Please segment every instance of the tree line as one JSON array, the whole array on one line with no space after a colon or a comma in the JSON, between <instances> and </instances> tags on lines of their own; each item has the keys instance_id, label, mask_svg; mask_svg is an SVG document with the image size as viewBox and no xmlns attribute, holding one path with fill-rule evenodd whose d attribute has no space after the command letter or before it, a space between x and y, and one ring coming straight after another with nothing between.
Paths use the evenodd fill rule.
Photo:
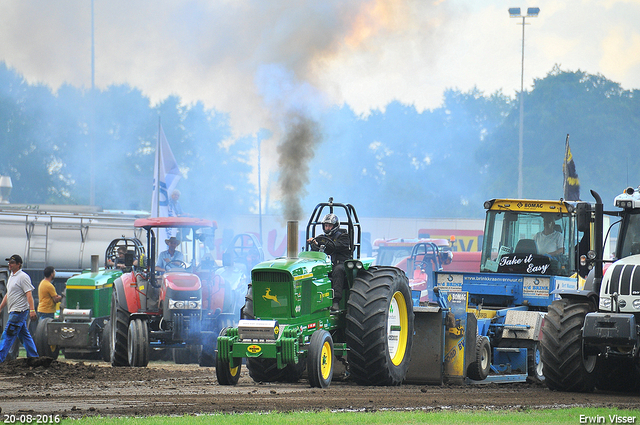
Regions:
<instances>
[{"instance_id":1,"label":"tree line","mask_svg":"<svg viewBox=\"0 0 640 425\"><path fill-rule=\"evenodd\" d=\"M0 174L13 178L12 203L45 204L89 204L91 179L94 174L95 203L106 209L149 209L154 158L159 120L184 175L179 186L183 208L194 215L219 220L232 215L258 212L258 190L249 178L257 162L257 134L234 139L226 112L206 109L202 103L184 105L178 96L171 96L154 105L137 89L122 84L94 91L63 85L54 93L43 84L28 84L21 75L0 62L0 146L5 154L0 162ZM466 92L449 88L440 107L418 112L414 106L394 102L364 117L356 115L346 104L325 110L317 124L320 140L308 162L309 175L302 180L301 202L306 211L329 198L355 205L361 217L483 217L483 200L517 196L519 99L497 92L488 95L474 88ZM628 90L602 76L555 67L543 78L534 80L532 88L524 93L524 196L531 199L559 199L562 195L565 137L568 133L584 199L589 189L596 189L606 202L629 185L638 187L640 176L632 157L640 132L640 103L638 90ZM273 185L278 176L263 177L262 188L263 212L273 214L282 212Z\"/></svg>"}]
</instances>

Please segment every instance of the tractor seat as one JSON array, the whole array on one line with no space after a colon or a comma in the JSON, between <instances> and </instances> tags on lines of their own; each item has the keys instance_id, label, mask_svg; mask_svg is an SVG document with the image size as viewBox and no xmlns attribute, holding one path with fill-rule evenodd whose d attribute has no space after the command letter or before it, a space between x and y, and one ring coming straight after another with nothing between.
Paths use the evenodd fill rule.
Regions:
<instances>
[{"instance_id":1,"label":"tractor seat","mask_svg":"<svg viewBox=\"0 0 640 425\"><path fill-rule=\"evenodd\" d=\"M514 253L534 254L538 254L537 245L533 239L522 239L518 241L518 242L515 248Z\"/></svg>"}]
</instances>

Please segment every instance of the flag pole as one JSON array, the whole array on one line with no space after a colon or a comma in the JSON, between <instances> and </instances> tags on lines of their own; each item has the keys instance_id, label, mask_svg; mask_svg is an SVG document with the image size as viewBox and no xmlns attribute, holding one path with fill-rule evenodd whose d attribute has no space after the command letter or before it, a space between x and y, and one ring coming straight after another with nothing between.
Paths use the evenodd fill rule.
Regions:
<instances>
[{"instance_id":1,"label":"flag pole","mask_svg":"<svg viewBox=\"0 0 640 425\"><path fill-rule=\"evenodd\" d=\"M160 174L160 161L162 157L161 154L161 145L160 141L161 129L161 117L159 117L159 124L157 138L156 167L155 165L157 175L155 176L156 184L158 188L157 193L158 198L156 201L156 212L155 216L159 218L159 200L160 192L159 188L160 180L159 178Z\"/></svg>"},{"instance_id":2,"label":"flag pole","mask_svg":"<svg viewBox=\"0 0 640 425\"><path fill-rule=\"evenodd\" d=\"M569 147L569 134L567 134L565 144L565 155L563 163L563 197L567 198L567 175Z\"/></svg>"}]
</instances>

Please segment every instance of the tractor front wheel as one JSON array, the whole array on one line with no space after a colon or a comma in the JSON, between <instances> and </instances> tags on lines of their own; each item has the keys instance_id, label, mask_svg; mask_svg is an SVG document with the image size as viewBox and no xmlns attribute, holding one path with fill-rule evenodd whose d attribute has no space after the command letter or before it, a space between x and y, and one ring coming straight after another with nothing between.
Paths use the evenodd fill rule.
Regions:
<instances>
[{"instance_id":1,"label":"tractor front wheel","mask_svg":"<svg viewBox=\"0 0 640 425\"><path fill-rule=\"evenodd\" d=\"M238 366L231 368L229 362L221 361L220 356L216 356L215 362L215 369L218 382L221 385L236 385L239 380L241 369L241 359L236 359L238 362ZM228 328L223 328L220 333L220 336L225 336Z\"/></svg>"},{"instance_id":2,"label":"tractor front wheel","mask_svg":"<svg viewBox=\"0 0 640 425\"><path fill-rule=\"evenodd\" d=\"M468 367L467 372L468 378L479 381L486 379L490 371L491 365L491 348L489 339L485 336L479 335L476 340L475 351L475 359Z\"/></svg>"},{"instance_id":3,"label":"tractor front wheel","mask_svg":"<svg viewBox=\"0 0 640 425\"><path fill-rule=\"evenodd\" d=\"M414 329L414 318L410 288L405 273L398 268L379 266L360 271L355 279L349 296L346 320L346 339L349 350L348 355L351 375L358 384L365 385L384 385L389 386L401 384L408 369Z\"/></svg>"},{"instance_id":4,"label":"tractor front wheel","mask_svg":"<svg viewBox=\"0 0 640 425\"><path fill-rule=\"evenodd\" d=\"M40 356L49 357L57 359L59 355L59 347L56 345L49 345L48 340L48 323L54 319L48 318L44 318L38 322L34 337L35 342L38 353Z\"/></svg>"},{"instance_id":5,"label":"tractor front wheel","mask_svg":"<svg viewBox=\"0 0 640 425\"><path fill-rule=\"evenodd\" d=\"M130 320L128 335L128 361L130 366L135 367L146 367L149 362L149 334L147 322L144 319L137 318Z\"/></svg>"},{"instance_id":6,"label":"tractor front wheel","mask_svg":"<svg viewBox=\"0 0 640 425\"><path fill-rule=\"evenodd\" d=\"M333 341L330 333L324 330L316 330L311 337L308 351L307 366L309 380L311 387L326 388L330 385L332 378L334 366Z\"/></svg>"},{"instance_id":7,"label":"tractor front wheel","mask_svg":"<svg viewBox=\"0 0 640 425\"><path fill-rule=\"evenodd\" d=\"M119 300L115 289L112 294L111 311L110 321L111 325L111 338L110 342L111 346L110 350L111 356L111 362L112 366L128 366L128 333L130 318L129 313L122 308L119 304Z\"/></svg>"},{"instance_id":8,"label":"tractor front wheel","mask_svg":"<svg viewBox=\"0 0 640 425\"><path fill-rule=\"evenodd\" d=\"M528 348L528 354L527 358L528 362L528 374L529 378L535 382L545 382L544 371L544 364L542 360L541 353L541 346L540 342L535 342L531 348Z\"/></svg>"},{"instance_id":9,"label":"tractor front wheel","mask_svg":"<svg viewBox=\"0 0 640 425\"><path fill-rule=\"evenodd\" d=\"M594 389L596 376L595 372L597 355L585 356L582 348L582 329L587 313L593 310L591 303L562 299L554 301L550 305L542 327L543 337L541 341L542 345L541 358L544 368L545 382L550 389L559 391L582 392L589 392Z\"/></svg>"}]
</instances>

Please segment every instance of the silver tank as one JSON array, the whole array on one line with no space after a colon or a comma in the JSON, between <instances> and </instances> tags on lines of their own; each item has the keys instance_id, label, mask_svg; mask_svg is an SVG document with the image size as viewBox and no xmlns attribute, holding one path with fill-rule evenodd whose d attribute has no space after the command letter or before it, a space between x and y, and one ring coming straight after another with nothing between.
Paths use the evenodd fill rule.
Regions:
<instances>
[{"instance_id":1,"label":"silver tank","mask_svg":"<svg viewBox=\"0 0 640 425\"><path fill-rule=\"evenodd\" d=\"M103 210L99 207L91 206L51 205L0 204L0 263L13 254L20 254L23 259L23 268L28 269L43 268L48 265L54 266L57 270L79 270L91 268L91 255L99 255L99 264L104 264L104 254L109 242L118 237L140 237L141 229L135 230L133 224L136 219L150 216L146 211L123 211Z\"/></svg>"}]
</instances>

